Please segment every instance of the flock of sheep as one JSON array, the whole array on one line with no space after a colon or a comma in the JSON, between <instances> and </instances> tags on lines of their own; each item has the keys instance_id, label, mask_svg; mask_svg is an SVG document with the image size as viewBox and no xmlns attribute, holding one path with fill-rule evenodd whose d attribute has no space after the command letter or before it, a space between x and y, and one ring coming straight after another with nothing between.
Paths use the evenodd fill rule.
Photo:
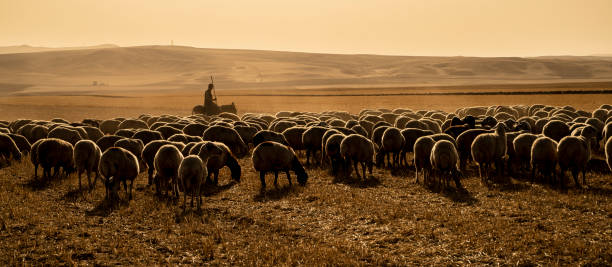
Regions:
<instances>
[{"instance_id":1,"label":"flock of sheep","mask_svg":"<svg viewBox=\"0 0 612 267\"><path fill-rule=\"evenodd\" d=\"M117 200L119 187L122 182L127 196L131 200L133 183L140 172L148 171L148 185L154 186L157 194L172 194L176 199L183 192L183 209L187 204L187 195L191 195L191 206L196 202L199 210L202 202L202 188L218 182L219 170L227 165L232 179L239 182L242 175L238 159L251 155L254 169L260 173L261 189L266 188L265 173L274 172L276 186L279 172L284 172L292 185L290 171L294 172L300 185L306 185L308 175L296 152L305 151L305 164L329 167L333 176L347 178L354 170L357 178L367 179L366 170L372 175L372 168L414 169L417 184L421 175L423 183L449 186L451 179L459 189L460 180L471 162L476 165L483 183L493 182L493 166L497 177L525 173L533 181L538 178L555 185L566 186L565 172L570 170L576 187L582 186L577 176L582 172L582 185L586 185L585 173L591 156L600 152L602 145L609 167L612 162L612 105L603 105L591 113L568 106L560 107L540 105L518 105L458 108L453 114L437 110L383 109L363 110L357 114L335 111L317 113L307 112L279 112L275 115L246 113L240 117L229 112L213 116L193 115L184 117L169 115L154 116L142 115L137 118L116 118L108 120L86 119L80 122L70 122L63 119L44 121L21 119L14 121L0 121L0 161L20 160L28 154L34 166L34 179L38 179L38 165L43 168L43 180L57 176L61 169L65 175L77 171L81 190L81 177L85 172L90 190L94 188L100 174L106 189L106 197L111 200Z\"/></svg>"}]
</instances>

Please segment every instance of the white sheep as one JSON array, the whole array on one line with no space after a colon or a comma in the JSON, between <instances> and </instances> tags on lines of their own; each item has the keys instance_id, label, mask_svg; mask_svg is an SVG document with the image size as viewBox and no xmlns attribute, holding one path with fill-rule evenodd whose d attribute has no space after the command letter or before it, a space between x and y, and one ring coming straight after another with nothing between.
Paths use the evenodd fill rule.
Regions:
<instances>
[{"instance_id":1,"label":"white sheep","mask_svg":"<svg viewBox=\"0 0 612 267\"><path fill-rule=\"evenodd\" d=\"M455 145L451 142L447 140L441 140L436 142L431 151L430 158L430 162L434 174L437 174L441 184L448 186L450 180L449 177L452 177L455 182L457 188L461 187L459 180L460 172L457 167L459 161L459 157ZM444 179L443 179L442 175L445 175Z\"/></svg>"},{"instance_id":2,"label":"white sheep","mask_svg":"<svg viewBox=\"0 0 612 267\"><path fill-rule=\"evenodd\" d=\"M372 175L373 162L375 150L374 144L368 139L358 134L351 134L343 139L340 145L340 153L344 158L346 166L346 177L350 176L351 172L351 160L353 163L357 178L360 178L359 173L358 166L357 168L358 163L362 163L361 164L363 175L363 179L366 179L366 165L367 165L370 175Z\"/></svg>"},{"instance_id":3,"label":"white sheep","mask_svg":"<svg viewBox=\"0 0 612 267\"><path fill-rule=\"evenodd\" d=\"M536 181L535 180L535 176L538 171L546 177L548 177L550 182L552 183L555 174L555 170L557 163L558 159L557 150L557 142L551 138L545 136L541 136L536 139L533 143L531 150L531 166L532 170L531 177L532 182Z\"/></svg>"},{"instance_id":4,"label":"white sheep","mask_svg":"<svg viewBox=\"0 0 612 267\"><path fill-rule=\"evenodd\" d=\"M205 163L196 155L191 155L184 158L179 166L178 172L179 184L182 188L184 198L183 207L184 211L186 208L186 198L188 193L191 193L191 207L193 207L194 197L195 199L197 195L197 209L200 210L202 201L201 192L202 182L204 177L207 176L207 169Z\"/></svg>"},{"instance_id":5,"label":"white sheep","mask_svg":"<svg viewBox=\"0 0 612 267\"><path fill-rule=\"evenodd\" d=\"M180 164L183 159L183 156L180 150L175 146L171 144L167 144L160 147L155 156L154 163L156 173L154 179L156 187L156 191L159 195L163 186L166 195L170 185L175 197L178 197L178 171Z\"/></svg>"},{"instance_id":6,"label":"white sheep","mask_svg":"<svg viewBox=\"0 0 612 267\"><path fill-rule=\"evenodd\" d=\"M505 132L505 126L502 124L498 124L494 133L489 133L478 135L474 140L471 147L471 152L473 160L479 165L479 174L482 181L486 183L489 179L489 168L491 163L494 163L499 176L503 173L503 161L507 148L507 142Z\"/></svg>"},{"instance_id":7,"label":"white sheep","mask_svg":"<svg viewBox=\"0 0 612 267\"><path fill-rule=\"evenodd\" d=\"M419 171L423 174L423 180L424 184L428 181L431 171L431 164L430 157L432 149L436 142L431 137L427 136L423 136L416 139L413 149L414 156L415 174L415 183L418 183Z\"/></svg>"},{"instance_id":8,"label":"white sheep","mask_svg":"<svg viewBox=\"0 0 612 267\"><path fill-rule=\"evenodd\" d=\"M90 192L95 186L95 182L92 186L91 179L91 171L95 172L95 176L94 183L98 177L98 170L102 152L98 146L94 142L90 140L81 140L76 143L74 147L73 156L78 174L79 186L79 190L81 190L81 176L83 172L86 172L88 183L89 188Z\"/></svg>"},{"instance_id":9,"label":"white sheep","mask_svg":"<svg viewBox=\"0 0 612 267\"><path fill-rule=\"evenodd\" d=\"M578 180L578 173L582 171L583 181L583 185L586 185L586 180L585 175L588 163L591 158L591 140L595 139L597 135L595 128L589 126L584 128L583 129L580 136L567 136L561 139L557 148L558 162L561 170L560 183L563 188L565 185L565 171L569 169L572 174L577 187L581 186Z\"/></svg>"}]
</instances>

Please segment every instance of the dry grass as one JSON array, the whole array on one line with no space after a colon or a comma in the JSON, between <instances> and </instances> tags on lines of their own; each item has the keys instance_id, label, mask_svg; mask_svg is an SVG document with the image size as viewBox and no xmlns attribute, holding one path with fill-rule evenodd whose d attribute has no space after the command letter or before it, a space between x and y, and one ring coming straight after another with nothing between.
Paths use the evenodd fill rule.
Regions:
<instances>
[{"instance_id":1,"label":"dry grass","mask_svg":"<svg viewBox=\"0 0 612 267\"><path fill-rule=\"evenodd\" d=\"M357 114L363 108L389 108L408 107L414 110L427 109L427 110L440 109L453 113L459 107L489 105L542 104L560 106L570 104L578 109L593 110L605 103L612 103L612 94L588 95L514 95L510 96L496 95L437 95L433 96L419 95L382 96L366 94L386 94L402 92L446 92L519 91L531 90L544 91L567 90L569 85L574 90L611 89L611 83L596 83L592 84L507 85L489 86L475 86L471 90L467 86L406 89L390 88L303 89L269 90L217 90L220 105L235 102L240 113L275 113L282 110L293 110L319 112L327 110L342 110ZM0 97L0 113L5 121L24 118L48 120L59 117L74 121L90 118L106 119L116 117L135 117L141 114L166 114L189 115L193 106L203 103L203 94L192 90L187 92L147 93L125 93L107 96L78 95L74 96L20 96ZM293 96L249 96L254 93L265 94L290 94ZM358 94L354 96L312 96L331 93L336 94Z\"/></svg>"},{"instance_id":2,"label":"dry grass","mask_svg":"<svg viewBox=\"0 0 612 267\"><path fill-rule=\"evenodd\" d=\"M78 192L77 180L74 175L42 185L32 182L33 166L26 160L0 170L0 244L4 249L0 250L0 265L35 264L120 264L129 265L170 264L293 265L441 265L492 264L515 265L610 265L612 261L612 203L610 197L612 186L609 174L588 174L590 188L583 190L570 188L568 192L561 192L548 186L513 179L511 185L484 186L472 175L463 181L466 191L429 189L413 183L413 171L392 174L386 170L376 170L370 181L334 181L325 171L317 168L308 169L310 176L307 186L288 188L285 176L280 174L280 190L271 186L263 196L259 191L259 180L249 159L241 159L244 172L242 183L230 183L227 169L221 174L220 187L209 191L201 214L189 210L184 214L175 202L155 197L152 189L145 186L146 176L142 173L137 180L135 199L112 210L103 200L104 191L100 183L92 194Z\"/></svg>"}]
</instances>

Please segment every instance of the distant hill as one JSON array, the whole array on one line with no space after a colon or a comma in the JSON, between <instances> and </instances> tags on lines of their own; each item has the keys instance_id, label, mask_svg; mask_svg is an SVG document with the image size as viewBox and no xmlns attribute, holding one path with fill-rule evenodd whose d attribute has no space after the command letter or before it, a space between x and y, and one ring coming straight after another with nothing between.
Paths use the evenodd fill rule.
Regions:
<instances>
[{"instance_id":1,"label":"distant hill","mask_svg":"<svg viewBox=\"0 0 612 267\"><path fill-rule=\"evenodd\" d=\"M229 89L335 88L344 87L458 85L537 83L612 81L612 59L604 57L574 57L570 56L525 58L513 57L432 57L328 54L249 50L212 49L176 46L94 47L77 49L73 48L33 53L0 54L0 94L31 94L55 92L96 93L107 91L175 90L202 89L209 81L210 75L214 75L218 90Z\"/></svg>"},{"instance_id":2,"label":"distant hill","mask_svg":"<svg viewBox=\"0 0 612 267\"><path fill-rule=\"evenodd\" d=\"M101 45L92 46L74 47L61 47L57 48L43 47L38 47L26 45L0 47L0 54L26 53L40 52L57 51L73 50L94 49L112 48L116 48L119 46L112 44L103 44Z\"/></svg>"}]
</instances>

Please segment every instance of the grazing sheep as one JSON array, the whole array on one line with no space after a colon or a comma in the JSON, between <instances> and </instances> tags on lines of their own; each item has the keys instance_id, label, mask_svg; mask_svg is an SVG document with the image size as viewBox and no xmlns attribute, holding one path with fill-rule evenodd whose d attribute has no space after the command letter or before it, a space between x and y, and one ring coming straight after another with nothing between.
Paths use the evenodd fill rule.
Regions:
<instances>
[{"instance_id":1,"label":"grazing sheep","mask_svg":"<svg viewBox=\"0 0 612 267\"><path fill-rule=\"evenodd\" d=\"M95 184L92 185L91 180L91 171L95 172L95 182L98 177L98 170L102 152L98 146L94 142L90 140L80 140L75 144L73 154L76 169L78 173L79 186L79 190L81 190L81 176L84 171L87 175L89 190L91 191L95 186Z\"/></svg>"},{"instance_id":2,"label":"grazing sheep","mask_svg":"<svg viewBox=\"0 0 612 267\"><path fill-rule=\"evenodd\" d=\"M7 134L0 133L0 158L4 158L5 161L8 161L11 157L17 160L21 160L22 156L22 155L18 147L15 143L13 139Z\"/></svg>"},{"instance_id":3,"label":"grazing sheep","mask_svg":"<svg viewBox=\"0 0 612 267\"><path fill-rule=\"evenodd\" d=\"M284 145L288 145L288 143L283 134L274 131L268 130L261 130L263 131L259 131L254 135L253 139L253 143L254 147L258 146L259 144L264 142L267 141L271 141L280 143Z\"/></svg>"},{"instance_id":4,"label":"grazing sheep","mask_svg":"<svg viewBox=\"0 0 612 267\"><path fill-rule=\"evenodd\" d=\"M313 126L315 127L311 127L304 132L302 136L302 142L306 150L306 165L310 165L310 156L312 153L313 159L321 159L321 157L316 157L316 152L319 151L322 153L321 149L322 149L323 136L328 129L323 127L317 126ZM318 160L317 160L319 165L322 163Z\"/></svg>"},{"instance_id":5,"label":"grazing sheep","mask_svg":"<svg viewBox=\"0 0 612 267\"><path fill-rule=\"evenodd\" d=\"M142 157L142 152L144 148L144 145L142 141L138 139L125 138L119 140L115 142L114 146L123 148L129 151L137 157L139 164L139 166L143 166L144 164ZM140 168L142 172L143 170L144 172L144 168Z\"/></svg>"},{"instance_id":6,"label":"grazing sheep","mask_svg":"<svg viewBox=\"0 0 612 267\"><path fill-rule=\"evenodd\" d=\"M41 139L47 138L48 134L49 131L47 127L40 125L36 125L31 129L29 138L29 142L33 144L35 142Z\"/></svg>"},{"instance_id":7,"label":"grazing sheep","mask_svg":"<svg viewBox=\"0 0 612 267\"><path fill-rule=\"evenodd\" d=\"M341 133L337 133L330 136L325 142L325 155L327 159L331 164L332 170L332 175L337 175L339 170L343 167L344 164L342 156L340 152L340 145L345 136L345 135Z\"/></svg>"},{"instance_id":8,"label":"grazing sheep","mask_svg":"<svg viewBox=\"0 0 612 267\"><path fill-rule=\"evenodd\" d=\"M61 166L66 176L67 176L74 171L73 145L63 140L55 138L46 138L38 146L37 151L38 161L43 169L43 177L51 178L51 168L54 168L54 172L53 176L57 175Z\"/></svg>"},{"instance_id":9,"label":"grazing sheep","mask_svg":"<svg viewBox=\"0 0 612 267\"><path fill-rule=\"evenodd\" d=\"M327 161L328 157L326 155L326 150L325 152L326 145L328 138L335 134L342 134L341 132L335 129L328 129L324 134L322 138L322 140L321 157L322 157L321 162L322 164L326 164L331 163Z\"/></svg>"},{"instance_id":10,"label":"grazing sheep","mask_svg":"<svg viewBox=\"0 0 612 267\"><path fill-rule=\"evenodd\" d=\"M29 141L23 136L22 135L9 133L10 134L6 134L13 140L17 146L20 152L23 154L29 153L31 149L31 145Z\"/></svg>"},{"instance_id":11,"label":"grazing sheep","mask_svg":"<svg viewBox=\"0 0 612 267\"><path fill-rule=\"evenodd\" d=\"M55 138L63 140L68 142L72 144L73 146L77 142L82 139L82 138L78 131L76 130L70 129L63 127L57 127L49 131L47 138Z\"/></svg>"},{"instance_id":12,"label":"grazing sheep","mask_svg":"<svg viewBox=\"0 0 612 267\"><path fill-rule=\"evenodd\" d=\"M104 134L99 128L91 126L83 126L80 128L84 129L87 134L88 138L86 138L95 142L101 138Z\"/></svg>"},{"instance_id":13,"label":"grazing sheep","mask_svg":"<svg viewBox=\"0 0 612 267\"><path fill-rule=\"evenodd\" d=\"M431 151L430 158L430 163L434 174L437 174L440 180L440 183L448 186L450 180L448 176L452 177L455 182L457 188L461 187L459 180L460 172L457 167L457 165L459 158L455 145L451 142L447 140L441 140L436 142ZM444 181L442 183L442 176L446 174Z\"/></svg>"},{"instance_id":14,"label":"grazing sheep","mask_svg":"<svg viewBox=\"0 0 612 267\"><path fill-rule=\"evenodd\" d=\"M373 162L375 150L374 143L368 139L358 134L351 134L343 139L340 145L340 153L344 158L346 166L346 176L349 177L352 171L351 166L351 160L353 162L357 178L360 178L359 173L358 167L358 163L362 163L361 164L363 175L363 179L366 180L366 165L367 165L370 175L372 175Z\"/></svg>"},{"instance_id":15,"label":"grazing sheep","mask_svg":"<svg viewBox=\"0 0 612 267\"><path fill-rule=\"evenodd\" d=\"M197 155L191 155L184 158L181 162L179 166L178 172L179 184L182 188L184 198L183 205L183 210L187 209L186 208L186 200L187 194L191 193L191 207L193 207L194 198L198 197L197 204L197 209L201 211L201 205L202 201L201 190L203 177L207 176L207 168L205 167L205 163L208 159L206 157L204 162Z\"/></svg>"},{"instance_id":16,"label":"grazing sheep","mask_svg":"<svg viewBox=\"0 0 612 267\"><path fill-rule=\"evenodd\" d=\"M132 153L125 149L117 147L112 147L105 151L100 158L99 169L99 174L103 177L106 190L106 199L118 199L118 189L122 181L129 200L132 200L133 183L139 172L139 167L137 159ZM128 179L130 181L129 188L129 193L127 183ZM94 185L96 184L96 180L94 178Z\"/></svg>"},{"instance_id":17,"label":"grazing sheep","mask_svg":"<svg viewBox=\"0 0 612 267\"><path fill-rule=\"evenodd\" d=\"M382 146L380 147L379 152L376 156L377 160L377 165L380 164L384 167L384 158L386 154L389 167L396 168L400 166L400 156L401 152L405 145L405 139L399 129L394 127L389 127L384 131L381 142ZM392 161L389 160L389 154L392 154Z\"/></svg>"},{"instance_id":18,"label":"grazing sheep","mask_svg":"<svg viewBox=\"0 0 612 267\"><path fill-rule=\"evenodd\" d=\"M155 156L154 163L156 174L154 178L157 194L160 194L163 186L165 194L167 194L169 187L173 191L176 198L178 198L178 170L183 157L182 153L174 145L168 144L160 147Z\"/></svg>"},{"instance_id":19,"label":"grazing sheep","mask_svg":"<svg viewBox=\"0 0 612 267\"><path fill-rule=\"evenodd\" d=\"M111 135L105 135L96 141L96 143L98 146L102 151L103 152L107 150L109 148L114 146L115 142L117 142L117 141L125 138L121 136Z\"/></svg>"},{"instance_id":20,"label":"grazing sheep","mask_svg":"<svg viewBox=\"0 0 612 267\"><path fill-rule=\"evenodd\" d=\"M136 139L138 139L142 141L144 145L146 145L152 141L157 140L162 140L164 139L161 133L157 131L151 130L140 130L135 133L134 134L131 138Z\"/></svg>"},{"instance_id":21,"label":"grazing sheep","mask_svg":"<svg viewBox=\"0 0 612 267\"><path fill-rule=\"evenodd\" d=\"M390 127L391 126L380 126L376 128L373 131L371 139L374 144L378 147L381 147L382 145L382 137L386 129Z\"/></svg>"},{"instance_id":22,"label":"grazing sheep","mask_svg":"<svg viewBox=\"0 0 612 267\"><path fill-rule=\"evenodd\" d=\"M519 171L525 170L530 171L531 153L531 148L534 142L539 136L534 134L528 133L522 133L517 136L512 142L515 155L519 162Z\"/></svg>"},{"instance_id":23,"label":"grazing sheep","mask_svg":"<svg viewBox=\"0 0 612 267\"><path fill-rule=\"evenodd\" d=\"M558 159L557 150L557 142L550 138L545 136L537 138L533 143L531 150L531 166L532 170L531 177L531 181L534 182L535 180L535 176L538 171L543 174L545 178L548 177L550 182L552 183L555 174L555 170L557 163Z\"/></svg>"},{"instance_id":24,"label":"grazing sheep","mask_svg":"<svg viewBox=\"0 0 612 267\"><path fill-rule=\"evenodd\" d=\"M214 184L218 185L219 170L225 166L227 166L230 170L232 179L237 182L240 182L241 174L241 167L229 148L224 144L220 142L205 142L200 148L198 154L202 160L208 156L208 160L207 167L208 171L207 182L210 181L211 174L215 175L214 176Z\"/></svg>"},{"instance_id":25,"label":"grazing sheep","mask_svg":"<svg viewBox=\"0 0 612 267\"><path fill-rule=\"evenodd\" d=\"M489 167L491 163L495 163L495 165L498 175L503 174L503 158L505 157L507 149L507 143L505 131L505 126L502 124L498 124L494 133L489 133L478 135L474 140L471 146L471 152L473 160L479 165L479 174L482 181L486 183L489 179Z\"/></svg>"},{"instance_id":26,"label":"grazing sheep","mask_svg":"<svg viewBox=\"0 0 612 267\"><path fill-rule=\"evenodd\" d=\"M432 149L436 142L431 137L427 136L422 136L415 141L413 149L414 153L415 176L415 183L418 183L419 170L423 173L423 177L424 185L429 179L430 174L432 169L430 160Z\"/></svg>"},{"instance_id":27,"label":"grazing sheep","mask_svg":"<svg viewBox=\"0 0 612 267\"><path fill-rule=\"evenodd\" d=\"M155 169L154 164L155 155L156 155L158 151L161 146L169 144L173 144L172 142L165 140L154 140L145 145L142 152L142 157L148 170L148 185L152 185L153 181L153 173Z\"/></svg>"},{"instance_id":28,"label":"grazing sheep","mask_svg":"<svg viewBox=\"0 0 612 267\"><path fill-rule=\"evenodd\" d=\"M113 134L115 135L127 138L132 138L136 131L135 129L120 129Z\"/></svg>"},{"instance_id":29,"label":"grazing sheep","mask_svg":"<svg viewBox=\"0 0 612 267\"><path fill-rule=\"evenodd\" d=\"M266 172L274 172L275 176L274 185L277 186L278 172L283 170L286 174L290 187L292 184L290 176L290 170L294 171L297 177L298 183L303 186L306 184L308 176L304 168L298 159L294 151L290 148L282 144L275 142L266 141L257 146L253 151L252 160L254 169L260 173L261 191L264 191L266 187L265 176Z\"/></svg>"},{"instance_id":30,"label":"grazing sheep","mask_svg":"<svg viewBox=\"0 0 612 267\"><path fill-rule=\"evenodd\" d=\"M234 129L222 126L215 125L208 128L203 134L203 140L220 142L224 144L229 148L233 155L239 158L242 158L248 154L248 146L244 142L238 133Z\"/></svg>"},{"instance_id":31,"label":"grazing sheep","mask_svg":"<svg viewBox=\"0 0 612 267\"><path fill-rule=\"evenodd\" d=\"M569 169L572 174L577 187L582 187L578 181L578 176L579 172L582 172L583 180L583 185L586 185L586 180L585 175L588 163L591 158L591 141L597 134L595 128L588 126L590 127L585 127L580 136L567 136L561 139L561 140L558 144L557 150L558 162L561 170L560 183L562 187L565 187L565 171Z\"/></svg>"},{"instance_id":32,"label":"grazing sheep","mask_svg":"<svg viewBox=\"0 0 612 267\"><path fill-rule=\"evenodd\" d=\"M167 140L170 137L175 134L179 134L183 131L179 129L171 126L165 125L155 129L153 130L160 132L163 138Z\"/></svg>"},{"instance_id":33,"label":"grazing sheep","mask_svg":"<svg viewBox=\"0 0 612 267\"><path fill-rule=\"evenodd\" d=\"M39 166L38 155L37 150L40 143L46 139L39 139L39 140L33 143L32 146L30 154L30 160L34 166L34 178L37 179L38 177L37 178L38 164Z\"/></svg>"}]
</instances>

